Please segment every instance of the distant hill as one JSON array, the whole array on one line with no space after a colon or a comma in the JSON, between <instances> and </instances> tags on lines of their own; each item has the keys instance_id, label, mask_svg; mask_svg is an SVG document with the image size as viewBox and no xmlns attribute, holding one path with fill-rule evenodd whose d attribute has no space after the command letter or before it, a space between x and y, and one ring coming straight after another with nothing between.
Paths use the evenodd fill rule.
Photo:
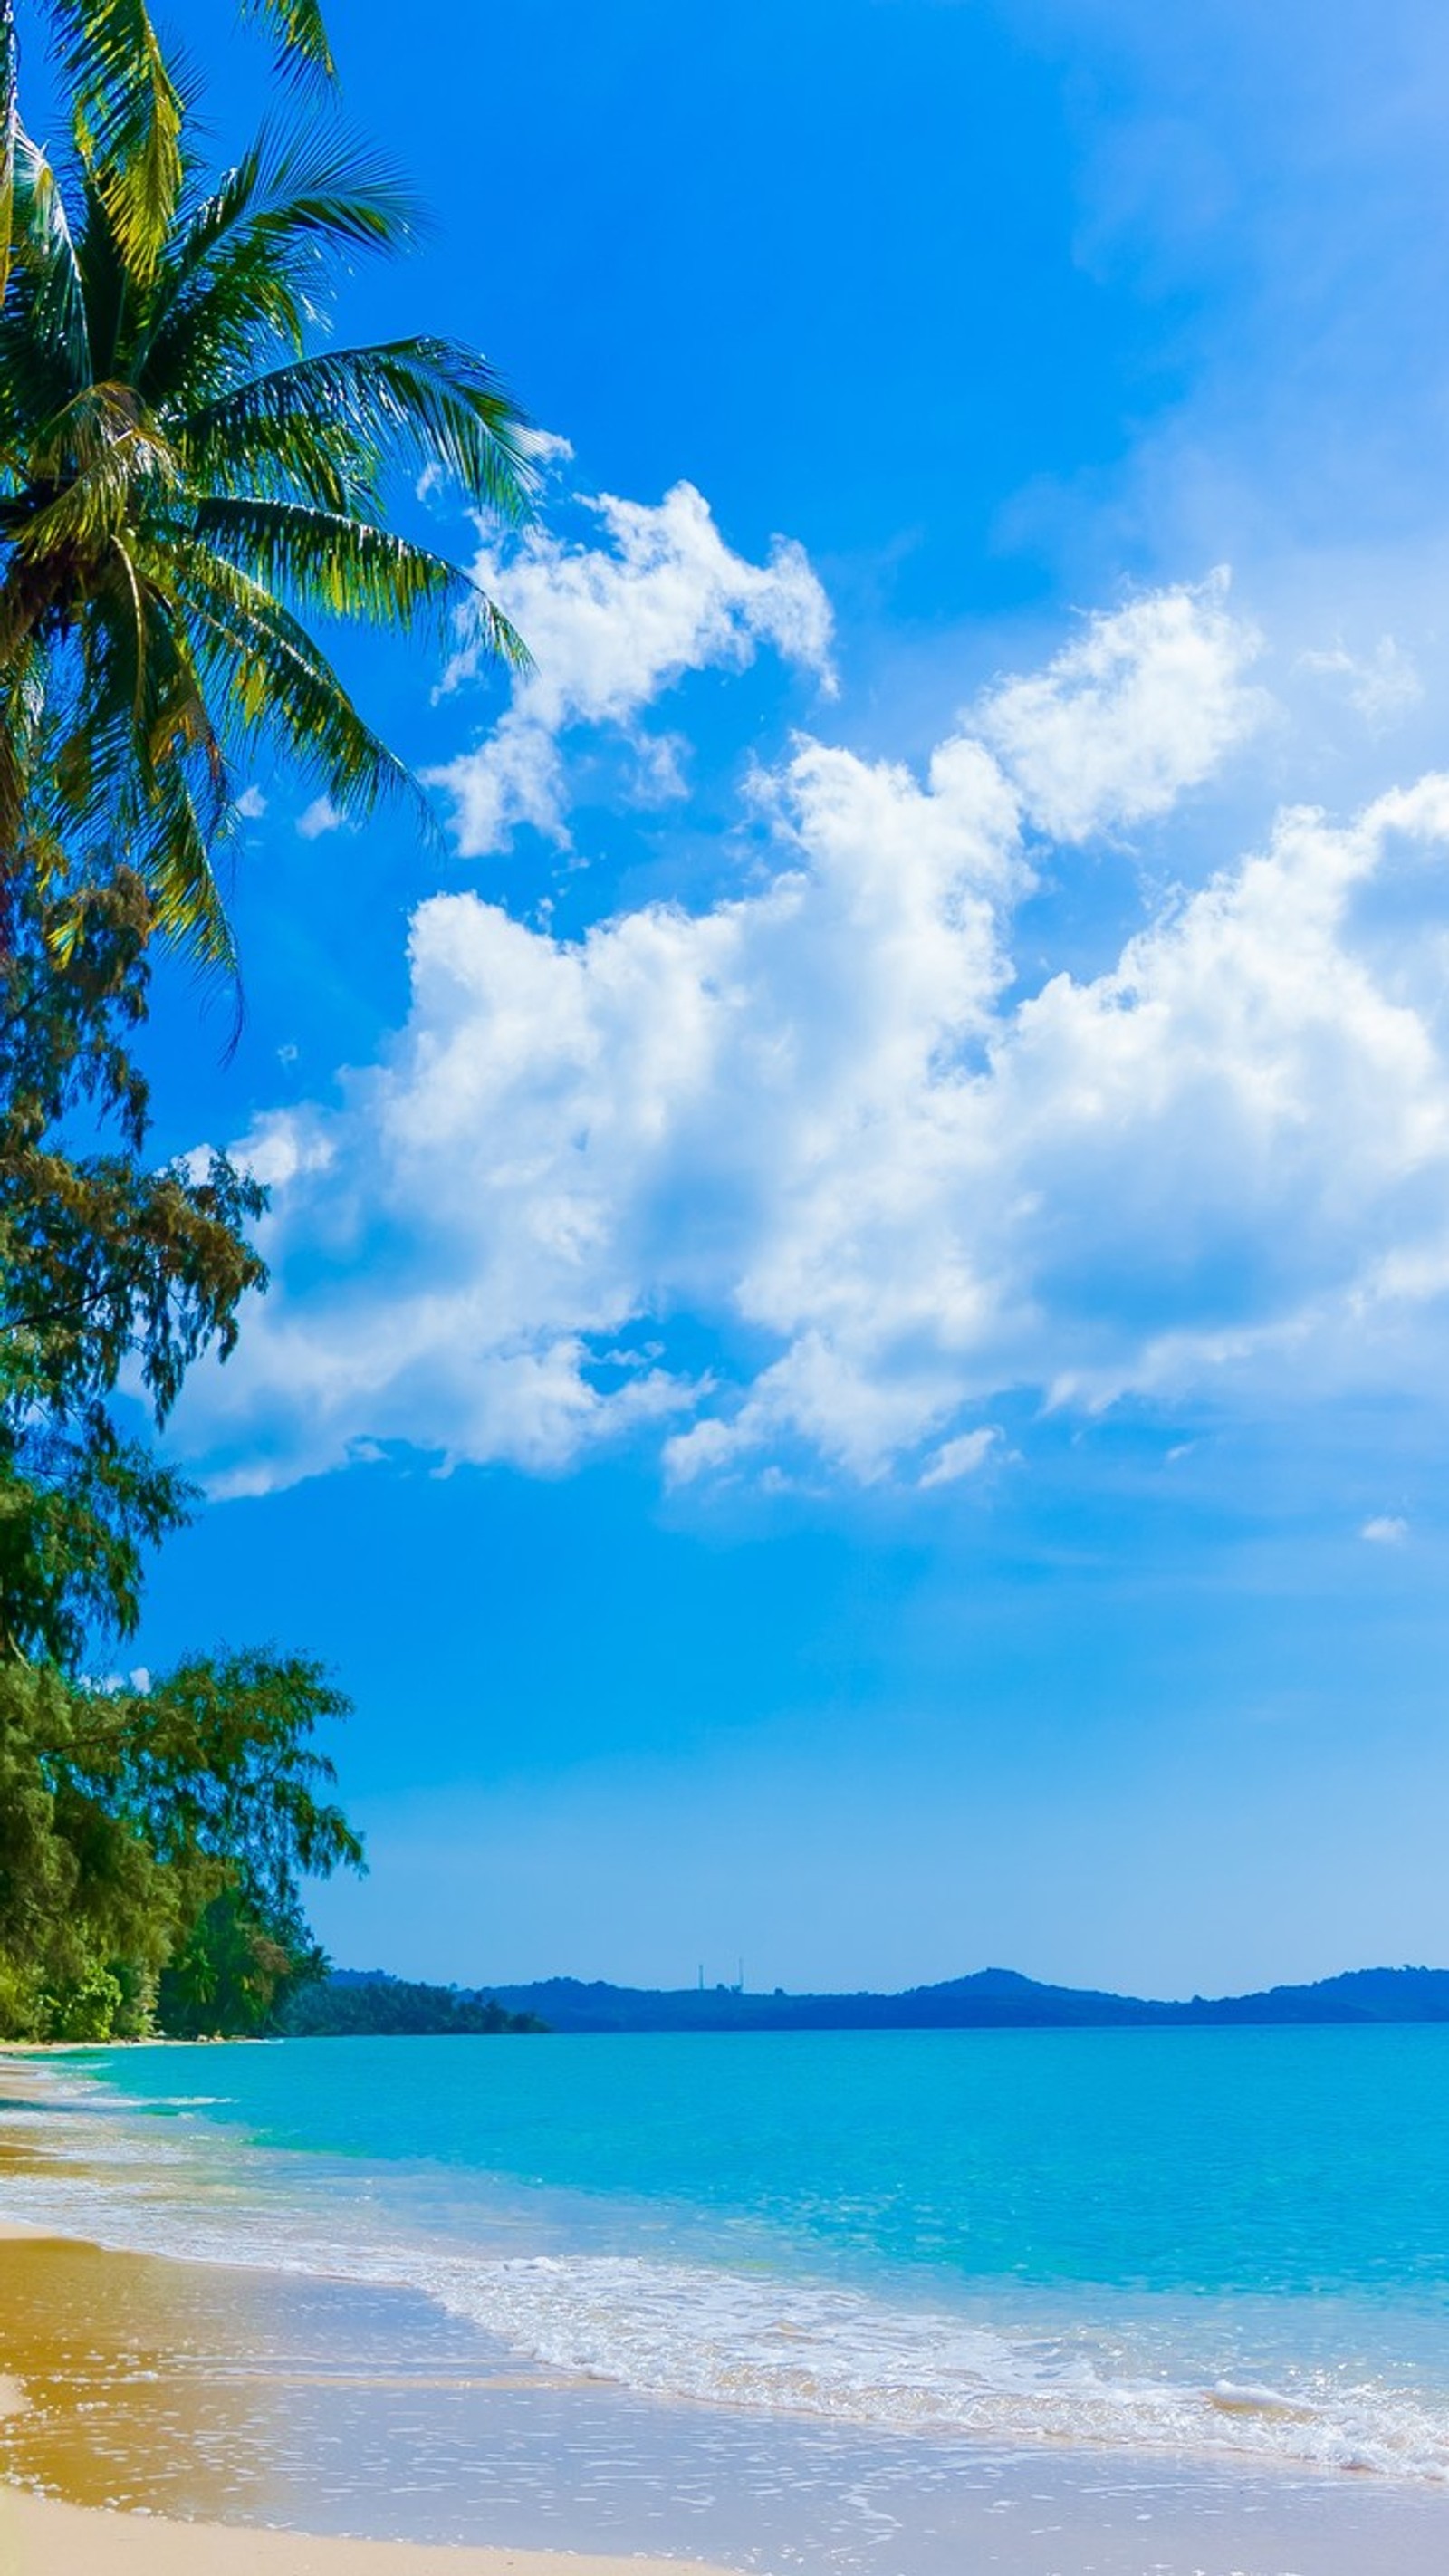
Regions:
<instances>
[{"instance_id":1,"label":"distant hill","mask_svg":"<svg viewBox=\"0 0 1449 2576\"><path fill-rule=\"evenodd\" d=\"M1449 1969L1405 1967L1357 1970L1313 1984L1233 1997L1166 2002L1039 1983L1010 1970L996 1968L895 1994L763 1994L722 1987L646 1990L560 1978L487 1990L508 2010L535 2014L557 2032L1124 2027L1415 2023L1449 2021Z\"/></svg>"},{"instance_id":2,"label":"distant hill","mask_svg":"<svg viewBox=\"0 0 1449 2576\"><path fill-rule=\"evenodd\" d=\"M1285 1986L1243 1996L1166 2002L1040 1983L998 1967L899 1993L806 1994L752 1993L725 1986L650 1991L564 1978L474 1990L414 1983L377 1971L338 1970L294 1998L286 2029L293 2036L522 2033L716 2032L779 2030L1173 2027L1406 2024L1449 2021L1449 1970L1404 1966L1353 1971L1311 1985Z\"/></svg>"},{"instance_id":3,"label":"distant hill","mask_svg":"<svg viewBox=\"0 0 1449 2576\"><path fill-rule=\"evenodd\" d=\"M305 1986L293 1996L285 2013L284 2028L286 2036L509 2035L541 2032L546 2026L531 2010L513 2011L491 1996L463 1995L453 1988L401 1980L382 1972L338 1972Z\"/></svg>"}]
</instances>

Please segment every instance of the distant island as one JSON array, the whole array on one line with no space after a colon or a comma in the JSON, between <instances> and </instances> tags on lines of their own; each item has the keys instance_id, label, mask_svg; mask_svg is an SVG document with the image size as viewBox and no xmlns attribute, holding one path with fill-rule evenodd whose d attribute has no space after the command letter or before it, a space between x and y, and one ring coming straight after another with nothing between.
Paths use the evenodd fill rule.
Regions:
<instances>
[{"instance_id":1,"label":"distant island","mask_svg":"<svg viewBox=\"0 0 1449 2576\"><path fill-rule=\"evenodd\" d=\"M283 2012L282 2035L296 2037L442 2035L470 2036L519 2035L541 2032L548 2026L530 2010L511 2010L496 1999L443 1986L405 1980L380 1972L361 1974L334 1971L296 1991Z\"/></svg>"},{"instance_id":2,"label":"distant island","mask_svg":"<svg viewBox=\"0 0 1449 2576\"><path fill-rule=\"evenodd\" d=\"M1049 1985L999 1967L898 1993L803 1994L755 1993L723 1985L652 1991L559 1977L519 1986L472 1989L412 1983L378 1971L335 1970L295 1999L286 2028L295 2036L416 2034L694 2032L917 2029L1200 2027L1430 2023L1449 2021L1449 1970L1407 1966L1353 1971L1314 1983L1230 1997L1162 2001Z\"/></svg>"}]
</instances>

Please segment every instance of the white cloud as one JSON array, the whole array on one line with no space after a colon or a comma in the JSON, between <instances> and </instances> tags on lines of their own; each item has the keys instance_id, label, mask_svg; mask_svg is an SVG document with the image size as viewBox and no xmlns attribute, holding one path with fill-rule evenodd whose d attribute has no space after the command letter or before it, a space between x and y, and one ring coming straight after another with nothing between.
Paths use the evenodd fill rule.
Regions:
<instances>
[{"instance_id":1,"label":"white cloud","mask_svg":"<svg viewBox=\"0 0 1449 2576\"><path fill-rule=\"evenodd\" d=\"M561 844L567 841L564 736L577 727L606 727L635 745L647 791L677 773L677 759L639 730L640 714L689 671L745 665L765 643L829 682L830 613L825 595L800 548L777 539L766 565L753 565L727 548L700 493L682 482L656 508L604 497L590 505L605 535L598 546L571 546L540 529L515 542L485 542L473 566L474 577L511 619L528 644L535 667L515 682L510 709L483 742L427 775L451 802L460 851L471 858L507 848L518 825L529 824ZM444 674L444 694L472 678L479 668L479 649L465 642Z\"/></svg>"},{"instance_id":2,"label":"white cloud","mask_svg":"<svg viewBox=\"0 0 1449 2576\"><path fill-rule=\"evenodd\" d=\"M1202 783L1267 712L1267 700L1246 688L1241 674L1260 648L1255 632L1228 612L1228 578L1220 571L1195 590L1183 586L1154 592L1112 615L1093 616L1081 637L1036 675L1007 681L988 696L978 712L978 726L1020 789L1026 815L1047 835L1072 840L1162 814L1186 788Z\"/></svg>"},{"instance_id":3,"label":"white cloud","mask_svg":"<svg viewBox=\"0 0 1449 2576\"><path fill-rule=\"evenodd\" d=\"M927 1489L954 1482L975 1473L986 1464L1000 1444L1001 1434L996 1426L981 1426L946 1443L927 1461L919 1479L920 1487Z\"/></svg>"},{"instance_id":4,"label":"white cloud","mask_svg":"<svg viewBox=\"0 0 1449 2576\"><path fill-rule=\"evenodd\" d=\"M848 1477L938 1484L986 1465L997 1437L982 1421L1011 1396L1092 1412L1125 1397L1272 1402L1342 1384L1418 1384L1449 1272L1449 940L1426 936L1449 856L1449 778L1381 796L1347 823L1298 807L1194 891L1174 894L1100 970L1017 981L1015 909L1033 886L1022 824L1087 834L1152 811L1255 729L1262 709L1239 677L1253 645L1213 588L1134 603L1032 681L1008 682L916 772L807 737L755 792L776 852L759 883L696 912L649 904L564 941L467 892L431 899L413 917L411 1015L378 1066L349 1078L343 1106L270 1116L244 1149L277 1191L266 1244L278 1281L231 1365L188 1397L189 1438L234 1485L263 1486L401 1440L447 1456L561 1469L599 1442L651 1424L676 1478L812 1460ZM690 1322L689 1357L670 1355L677 1320Z\"/></svg>"},{"instance_id":5,"label":"white cloud","mask_svg":"<svg viewBox=\"0 0 1449 2576\"><path fill-rule=\"evenodd\" d=\"M296 819L296 831L306 840L311 841L340 828L346 820L327 794L323 793L318 795Z\"/></svg>"},{"instance_id":6,"label":"white cloud","mask_svg":"<svg viewBox=\"0 0 1449 2576\"><path fill-rule=\"evenodd\" d=\"M1372 1518L1363 1525L1359 1535L1370 1543L1393 1546L1400 1545L1407 1539L1409 1528L1408 1520L1398 1516L1385 1515Z\"/></svg>"},{"instance_id":7,"label":"white cloud","mask_svg":"<svg viewBox=\"0 0 1449 2576\"><path fill-rule=\"evenodd\" d=\"M1340 645L1327 649L1303 651L1298 660L1302 669L1343 683L1345 694L1372 734L1380 734L1403 720L1424 698L1424 685L1413 656L1390 635L1381 637L1372 655L1356 657Z\"/></svg>"},{"instance_id":8,"label":"white cloud","mask_svg":"<svg viewBox=\"0 0 1449 2576\"><path fill-rule=\"evenodd\" d=\"M265 816L268 809L268 800L259 787L253 783L244 788L235 799L235 810L238 816L246 820L258 820Z\"/></svg>"}]
</instances>

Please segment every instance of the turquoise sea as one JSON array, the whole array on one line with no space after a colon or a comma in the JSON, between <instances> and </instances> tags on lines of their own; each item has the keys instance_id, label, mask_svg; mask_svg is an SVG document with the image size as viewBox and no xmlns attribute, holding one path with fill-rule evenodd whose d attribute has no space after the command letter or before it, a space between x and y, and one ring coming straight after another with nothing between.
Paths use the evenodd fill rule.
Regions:
<instances>
[{"instance_id":1,"label":"turquoise sea","mask_svg":"<svg viewBox=\"0 0 1449 2576\"><path fill-rule=\"evenodd\" d=\"M412 2289L441 2321L467 2320L528 2361L647 2394L898 2434L907 2430L1373 2472L1395 2482L1449 2477L1449 2028L1396 2029L844 2034L344 2041L85 2052L50 2061L66 2117L45 2122L46 2161L6 2187L10 2210L115 2243Z\"/></svg>"}]
</instances>

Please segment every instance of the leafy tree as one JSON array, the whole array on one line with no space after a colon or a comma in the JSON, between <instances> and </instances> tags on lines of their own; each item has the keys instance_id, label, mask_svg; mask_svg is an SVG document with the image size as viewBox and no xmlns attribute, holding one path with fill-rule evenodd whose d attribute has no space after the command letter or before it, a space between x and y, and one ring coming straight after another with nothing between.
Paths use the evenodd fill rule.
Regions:
<instances>
[{"instance_id":1,"label":"leafy tree","mask_svg":"<svg viewBox=\"0 0 1449 2576\"><path fill-rule=\"evenodd\" d=\"M73 1668L92 1633L127 1635L137 1623L142 1553L188 1517L189 1489L128 1429L113 1400L122 1371L132 1367L163 1422L189 1363L211 1343L225 1356L235 1341L239 1301L266 1276L242 1229L264 1204L261 1190L220 1155L193 1167L150 1167L144 1155L150 1100L128 1049L146 1010L150 905L135 874L122 868L106 883L27 891L14 907L9 951L0 955L0 1653L44 1655Z\"/></svg>"},{"instance_id":2,"label":"leafy tree","mask_svg":"<svg viewBox=\"0 0 1449 2576\"><path fill-rule=\"evenodd\" d=\"M27 2035L101 2039L145 2029L159 2001L161 2024L182 2034L267 2027L288 1992L326 1966L302 1918L300 1876L362 1865L361 1846L330 1794L334 1768L312 1741L319 1722L345 1714L347 1704L312 1662L255 1652L218 1661L192 1661L143 1690L114 1691L70 1681L51 1667L0 1665L0 2030Z\"/></svg>"},{"instance_id":3,"label":"leafy tree","mask_svg":"<svg viewBox=\"0 0 1449 2576\"><path fill-rule=\"evenodd\" d=\"M70 144L57 167L17 125L13 147L11 280L0 315L0 881L63 846L72 860L123 846L151 896L157 925L208 963L233 966L232 941L212 862L232 812L235 764L261 744L298 763L346 813L366 813L386 790L420 791L358 711L312 628L319 617L407 627L473 606L484 646L517 663L524 650L508 622L456 565L387 525L387 498L397 472L445 468L473 507L516 520L529 511L531 479L522 417L484 358L436 335L347 348L313 345L331 282L352 257L404 248L418 221L408 192L384 164L325 125L274 126L219 178L208 174L191 140L191 104L140 27L137 0L60 9ZM137 106L142 55L171 105ZM295 5L272 12L303 41L310 13Z\"/></svg>"},{"instance_id":4,"label":"leafy tree","mask_svg":"<svg viewBox=\"0 0 1449 2576\"><path fill-rule=\"evenodd\" d=\"M387 167L328 130L269 128L235 168L210 178L192 142L194 100L158 42L143 0L49 0L68 103L68 145L55 165L19 124L13 0L0 0L0 2033L95 2039L146 2031L266 2028L325 1964L304 1922L302 1878L363 1863L315 1731L346 1708L316 1664L268 1652L193 1660L145 1689L97 1682L93 1663L137 1626L145 1552L187 1519L191 1492L137 1430L136 1397L163 1423L194 1360L231 1351L242 1301L266 1276L246 1233L265 1197L222 1156L148 1162L149 1099L133 1050L147 1007L148 944L159 932L223 968L235 962L213 862L232 815L235 765L262 744L310 770L344 812L414 783L358 712L312 629L318 618L442 622L471 600L484 646L517 662L520 640L459 568L388 526L387 498L398 469L449 471L474 507L517 519L531 502L524 422L485 360L450 341L418 337L357 349L318 344L327 287L351 256L401 249L416 227L411 200ZM332 72L318 0L246 0L296 69Z\"/></svg>"},{"instance_id":5,"label":"leafy tree","mask_svg":"<svg viewBox=\"0 0 1449 2576\"><path fill-rule=\"evenodd\" d=\"M284 2003L282 2025L288 2035L309 2037L430 2035L435 2036L519 2035L544 2033L549 2026L532 2012L511 2013L494 1997L485 1998L446 1987L378 1975L333 1977L309 1981Z\"/></svg>"},{"instance_id":6,"label":"leafy tree","mask_svg":"<svg viewBox=\"0 0 1449 2576\"><path fill-rule=\"evenodd\" d=\"M330 1795L333 1770L313 1738L347 1706L314 1663L256 1652L190 1662L146 1689L99 1686L85 1667L135 1627L145 1549L187 1519L190 1491L128 1423L120 1387L127 1374L162 1422L195 1358L233 1346L240 1302L266 1275L244 1234L264 1195L222 1158L156 1168L146 1158L149 1099L131 1050L146 1011L150 904L136 875L122 867L107 881L17 888L12 942L0 958L0 2032L94 2038L146 2029L157 2010L184 2029L263 2027L292 1986L323 1967L302 1915L301 1877L361 1863L361 1847Z\"/></svg>"}]
</instances>

